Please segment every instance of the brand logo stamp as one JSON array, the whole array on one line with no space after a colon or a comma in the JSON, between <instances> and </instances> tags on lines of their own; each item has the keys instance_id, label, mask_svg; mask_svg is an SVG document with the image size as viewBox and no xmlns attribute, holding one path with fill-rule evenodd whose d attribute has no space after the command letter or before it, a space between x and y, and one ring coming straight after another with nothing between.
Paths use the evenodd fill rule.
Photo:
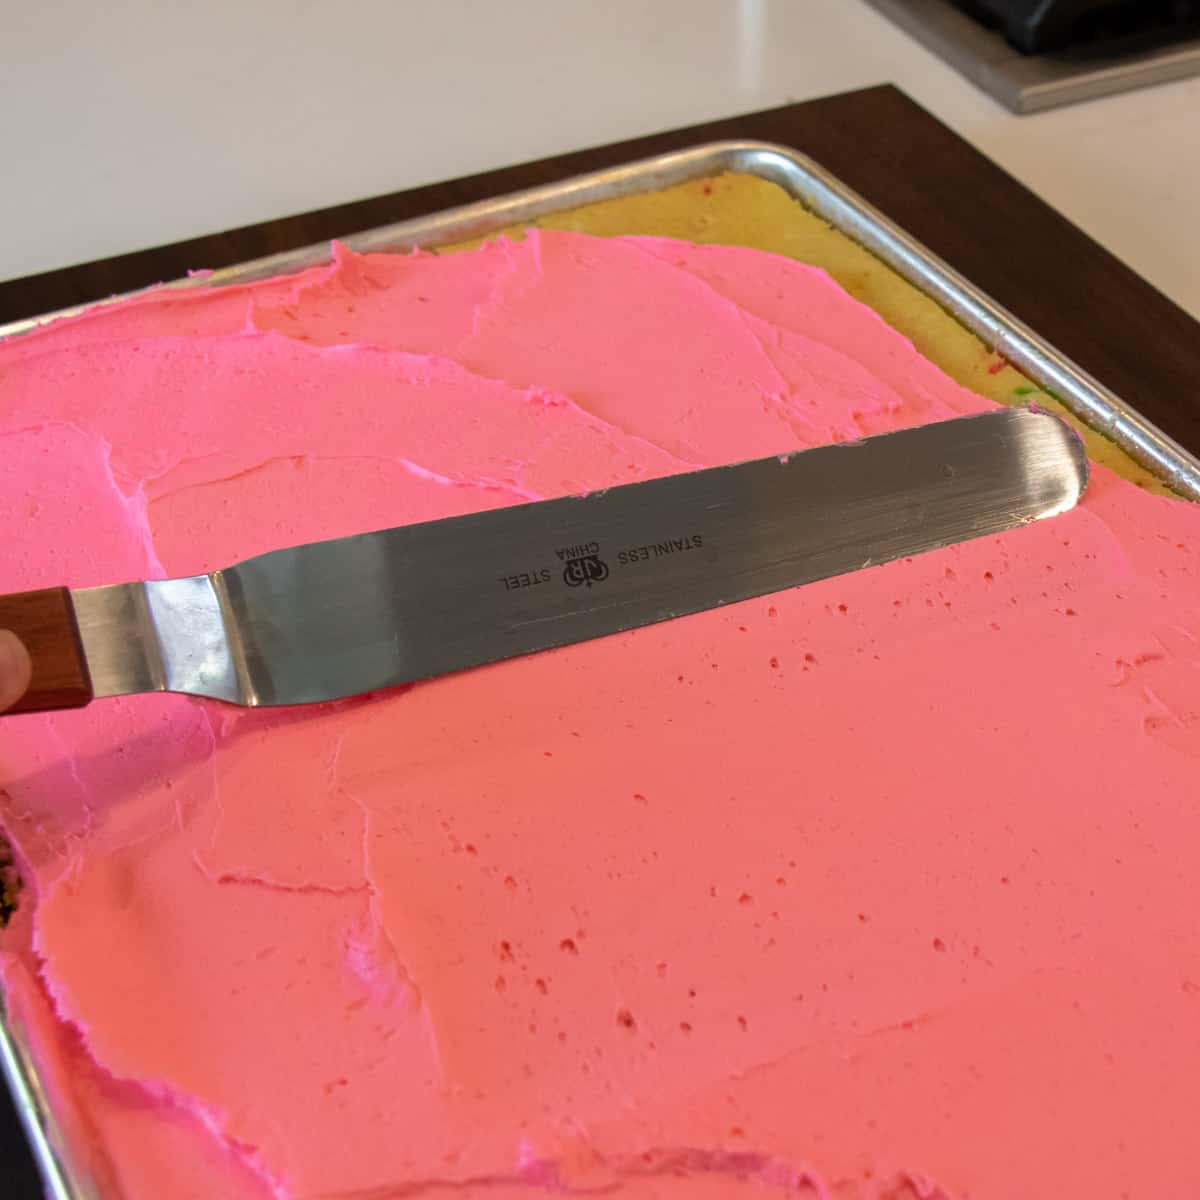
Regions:
<instances>
[{"instance_id":1,"label":"brand logo stamp","mask_svg":"<svg viewBox=\"0 0 1200 1200\"><path fill-rule=\"evenodd\" d=\"M588 586L605 581L609 576L609 567L596 553L582 555L569 560L564 567L563 574L564 582L571 587Z\"/></svg>"}]
</instances>

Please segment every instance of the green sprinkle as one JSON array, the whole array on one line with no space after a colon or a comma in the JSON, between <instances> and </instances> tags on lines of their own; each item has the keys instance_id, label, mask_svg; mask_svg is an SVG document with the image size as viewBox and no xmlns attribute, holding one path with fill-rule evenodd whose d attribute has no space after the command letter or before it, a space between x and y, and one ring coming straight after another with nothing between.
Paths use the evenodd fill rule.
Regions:
<instances>
[{"instance_id":1,"label":"green sprinkle","mask_svg":"<svg viewBox=\"0 0 1200 1200\"><path fill-rule=\"evenodd\" d=\"M1026 396L1032 394L1036 394L1039 390L1038 388L1031 386L1021 386L1013 389L1013 394L1017 396Z\"/></svg>"}]
</instances>

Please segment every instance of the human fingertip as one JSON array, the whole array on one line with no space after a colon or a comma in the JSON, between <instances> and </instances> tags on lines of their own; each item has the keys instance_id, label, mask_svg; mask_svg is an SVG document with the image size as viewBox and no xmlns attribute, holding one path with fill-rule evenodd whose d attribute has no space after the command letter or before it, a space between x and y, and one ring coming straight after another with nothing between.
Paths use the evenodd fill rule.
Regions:
<instances>
[{"instance_id":1,"label":"human fingertip","mask_svg":"<svg viewBox=\"0 0 1200 1200\"><path fill-rule=\"evenodd\" d=\"M32 673L32 663L27 649L22 641L15 634L8 630L0 630L0 712L16 703L25 692L29 685Z\"/></svg>"}]
</instances>

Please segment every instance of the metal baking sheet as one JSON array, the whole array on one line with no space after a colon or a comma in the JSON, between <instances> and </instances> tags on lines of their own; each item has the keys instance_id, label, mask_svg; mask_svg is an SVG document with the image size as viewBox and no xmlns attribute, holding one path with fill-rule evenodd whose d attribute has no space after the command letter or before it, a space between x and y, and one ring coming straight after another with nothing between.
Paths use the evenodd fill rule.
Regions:
<instances>
[{"instance_id":1,"label":"metal baking sheet","mask_svg":"<svg viewBox=\"0 0 1200 1200\"><path fill-rule=\"evenodd\" d=\"M756 176L777 184L802 205L857 242L938 303L1039 386L1054 392L1077 417L1124 449L1134 459L1181 496L1200 501L1200 461L821 167L795 150L767 143L735 141L707 144L348 236L342 241L358 252L399 252L458 243L598 201L665 188L682 182L731 172ZM7 1023L0 994L0 1069L7 1079L51 1200L120 1200L101 1195L79 1165L86 1159L74 1153L46 1099L32 1056L19 1033ZM162 285L171 288L229 285L291 273L331 260L327 242ZM96 306L86 305L0 326L0 339L17 336L49 322Z\"/></svg>"}]
</instances>

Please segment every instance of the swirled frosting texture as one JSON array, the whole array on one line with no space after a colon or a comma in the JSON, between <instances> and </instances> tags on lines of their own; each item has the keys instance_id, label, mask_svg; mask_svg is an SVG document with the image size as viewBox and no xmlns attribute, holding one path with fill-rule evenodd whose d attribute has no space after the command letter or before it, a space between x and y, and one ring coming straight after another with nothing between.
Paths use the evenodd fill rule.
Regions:
<instances>
[{"instance_id":1,"label":"swirled frosting texture","mask_svg":"<svg viewBox=\"0 0 1200 1200\"><path fill-rule=\"evenodd\" d=\"M840 1200L1170 1196L1200 1192L1200 1154L1185 1131L1200 1105L1200 791L1200 508L1147 494L1099 468L1082 507L1052 522L730 608L346 703L283 711L243 711L166 696L135 697L0 726L0 816L27 885L2 950L5 988L95 1177L120 1197L513 1198L552 1192L645 1197L809 1196ZM330 267L251 287L153 295L0 345L0 512L4 590L200 572L282 545L612 485L981 411L991 404L957 386L818 270L749 250L535 232L464 254L358 257L338 247Z\"/></svg>"}]
</instances>

